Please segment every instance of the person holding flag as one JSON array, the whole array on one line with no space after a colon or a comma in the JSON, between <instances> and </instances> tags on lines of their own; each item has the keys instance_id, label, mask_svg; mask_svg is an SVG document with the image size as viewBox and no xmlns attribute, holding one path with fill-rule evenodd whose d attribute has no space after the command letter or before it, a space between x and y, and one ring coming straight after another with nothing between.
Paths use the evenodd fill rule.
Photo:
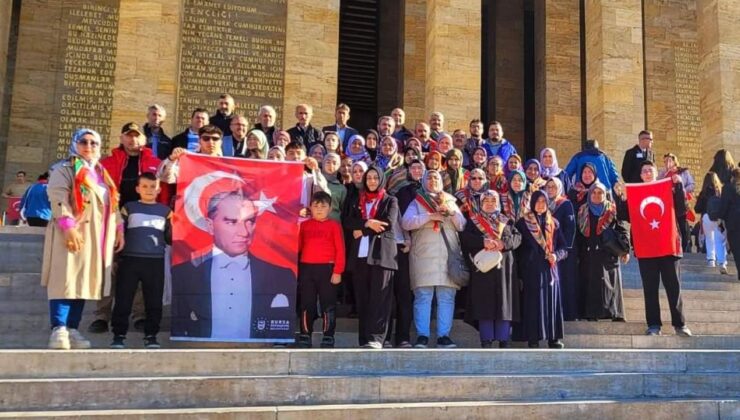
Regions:
<instances>
[{"instance_id":1,"label":"person holding flag","mask_svg":"<svg viewBox=\"0 0 740 420\"><path fill-rule=\"evenodd\" d=\"M680 176L674 174L671 178L657 181L658 172L654 162L644 161L641 165L640 174L643 184L628 184L623 188L619 184L616 190L621 199L618 203L618 219L630 221L635 255L637 259L642 280L645 304L646 319L648 326L646 334L652 336L661 335L661 319L659 295L659 287L662 280L668 299L672 322L677 336L689 337L693 334L686 325L682 305L680 278L680 260L683 256L678 224L679 216L685 213L686 206L685 193Z\"/></svg>"}]
</instances>

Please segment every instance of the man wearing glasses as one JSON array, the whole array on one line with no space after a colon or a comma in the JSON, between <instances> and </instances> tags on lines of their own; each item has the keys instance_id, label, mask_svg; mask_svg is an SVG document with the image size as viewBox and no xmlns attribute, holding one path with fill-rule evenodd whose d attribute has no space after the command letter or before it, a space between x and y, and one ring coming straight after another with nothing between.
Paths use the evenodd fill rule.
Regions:
<instances>
[{"instance_id":1,"label":"man wearing glasses","mask_svg":"<svg viewBox=\"0 0 740 420\"><path fill-rule=\"evenodd\" d=\"M625 152L624 158L621 171L624 182L629 183L637 183L642 182L641 175L641 166L643 162L648 161L655 163L655 157L652 149L653 139L653 135L651 131L643 130L638 135L638 144Z\"/></svg>"},{"instance_id":2,"label":"man wearing glasses","mask_svg":"<svg viewBox=\"0 0 740 420\"><path fill-rule=\"evenodd\" d=\"M194 153L204 154L210 156L222 156L223 131L214 125L207 125L202 127L198 131L198 146ZM176 147L172 152L168 159L165 159L160 166L158 171L159 179L168 184L176 184L179 171L179 167L178 163L181 156L189 151L182 147Z\"/></svg>"}]
</instances>

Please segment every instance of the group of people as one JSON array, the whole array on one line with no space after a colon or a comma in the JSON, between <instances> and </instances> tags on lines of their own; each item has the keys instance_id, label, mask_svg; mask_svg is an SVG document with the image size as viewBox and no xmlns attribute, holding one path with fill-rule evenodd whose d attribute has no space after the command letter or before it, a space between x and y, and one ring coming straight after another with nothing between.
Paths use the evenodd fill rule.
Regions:
<instances>
[{"instance_id":1,"label":"group of people","mask_svg":"<svg viewBox=\"0 0 740 420\"><path fill-rule=\"evenodd\" d=\"M270 105L260 108L259 122L251 128L247 119L234 113L233 97L222 94L214 117L202 109L193 110L190 128L170 139L161 127L166 113L160 105L150 106L145 126L129 123L122 128L120 147L101 160L101 137L91 129L79 129L72 140L69 158L52 167L47 190L54 222L48 226L43 278L49 289L53 348L84 348L90 344L78 331L84 299L98 300L109 294L110 264L115 252L121 251L112 312L113 348L122 348L138 284L142 285L144 308L139 315L148 348L156 348L162 308L159 272L170 235L171 199L175 196L180 157L190 154L304 162L298 283L298 347L311 347L314 319L322 317L323 347L333 347L338 291L355 304L359 320L358 345L368 348L424 348L430 346L432 307L436 301L436 347L455 348L452 329L456 307L463 307L465 321L478 329L482 348L508 347L511 341L524 341L534 348L544 341L550 348L563 348L564 320L625 320L620 266L629 260L630 239L624 182L651 182L663 177L672 179L678 232L685 241L690 238L686 219L694 181L675 155L666 154L662 171L655 164L650 131L639 132L636 148L626 152L621 173L593 139L561 169L555 149L544 148L535 159L524 160L504 137L503 125L495 121L486 125L474 118L466 130L445 131L443 114L436 112L409 131L402 108L378 119L377 129L362 134L347 125L351 111L345 103L336 106L335 124L318 129L311 125L312 108L304 103L295 107L296 125L287 131L275 128L276 112ZM734 251L740 248L740 173L728 151L720 150L700 192L695 211L703 215L708 254L726 272L726 248L718 245L721 236ZM691 336L681 310L679 254L639 260L645 293L647 335L661 334L658 289L661 279L667 291L673 327L678 335ZM96 322L108 331L108 319L96 314ZM411 341L411 323L416 330L416 341Z\"/></svg>"}]
</instances>

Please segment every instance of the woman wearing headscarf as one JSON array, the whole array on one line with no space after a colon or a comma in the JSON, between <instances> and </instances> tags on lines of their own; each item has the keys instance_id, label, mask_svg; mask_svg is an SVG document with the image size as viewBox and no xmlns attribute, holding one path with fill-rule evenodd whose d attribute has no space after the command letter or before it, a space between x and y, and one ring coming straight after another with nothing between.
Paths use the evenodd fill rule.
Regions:
<instances>
[{"instance_id":1,"label":"woman wearing headscarf","mask_svg":"<svg viewBox=\"0 0 740 420\"><path fill-rule=\"evenodd\" d=\"M481 194L481 204L477 211L473 212L460 236L464 255L472 257L482 250L499 251L503 257L500 265L484 273L471 266L471 281L468 287L468 301L465 316L467 322L478 328L482 348L491 348L494 340L499 341L499 348L507 348L509 344L511 323L519 321L520 312L519 301L519 283L515 273L515 263L513 252L521 244L521 235L501 213L498 193L492 190L487 190Z\"/></svg>"},{"instance_id":2,"label":"woman wearing headscarf","mask_svg":"<svg viewBox=\"0 0 740 420\"><path fill-rule=\"evenodd\" d=\"M273 146L268 150L267 159L267 160L280 161L285 161L286 157L285 150L280 146Z\"/></svg>"},{"instance_id":3,"label":"woman wearing headscarf","mask_svg":"<svg viewBox=\"0 0 740 420\"><path fill-rule=\"evenodd\" d=\"M273 146L280 146L284 149L291 141L290 133L285 130L276 130L273 134Z\"/></svg>"},{"instance_id":4,"label":"woman wearing headscarf","mask_svg":"<svg viewBox=\"0 0 740 420\"><path fill-rule=\"evenodd\" d=\"M447 169L442 173L444 189L446 193L455 195L455 193L461 190L466 185L469 174L462 166L463 156L461 151L457 149L453 149L448 152L446 157Z\"/></svg>"},{"instance_id":5,"label":"woman wearing headscarf","mask_svg":"<svg viewBox=\"0 0 740 420\"><path fill-rule=\"evenodd\" d=\"M346 152L346 156L352 159L353 162L361 161L366 163L370 161L370 156L367 151L365 147L365 139L361 135L358 134L351 136L348 142L348 147Z\"/></svg>"},{"instance_id":6,"label":"woman wearing headscarf","mask_svg":"<svg viewBox=\"0 0 740 420\"><path fill-rule=\"evenodd\" d=\"M347 194L347 190L339 178L338 170L341 163L341 159L339 155L335 153L328 153L324 158L322 165L322 172L327 181L327 183L332 200L331 207L331 211L329 217L334 220L341 222L341 214Z\"/></svg>"},{"instance_id":7,"label":"woman wearing headscarf","mask_svg":"<svg viewBox=\"0 0 740 420\"><path fill-rule=\"evenodd\" d=\"M504 169L504 173L508 178L512 171L522 170L522 158L518 154L514 153L507 160Z\"/></svg>"},{"instance_id":8,"label":"woman wearing headscarf","mask_svg":"<svg viewBox=\"0 0 740 420\"><path fill-rule=\"evenodd\" d=\"M508 190L508 182L503 170L503 162L500 156L496 155L488 160L486 167L487 176L490 189L496 191L501 195L506 194Z\"/></svg>"},{"instance_id":9,"label":"woman wearing headscarf","mask_svg":"<svg viewBox=\"0 0 740 420\"><path fill-rule=\"evenodd\" d=\"M541 165L539 161L535 159L529 159L525 165L525 174L527 178L527 182L531 191L542 189L544 186L546 181L541 177Z\"/></svg>"},{"instance_id":10,"label":"woman wearing headscarf","mask_svg":"<svg viewBox=\"0 0 740 420\"><path fill-rule=\"evenodd\" d=\"M736 168L732 171L731 182L723 186L721 194L720 213L720 219L724 221L727 230L726 231L728 242L733 253L738 279L740 281L740 168Z\"/></svg>"},{"instance_id":11,"label":"woman wearing headscarf","mask_svg":"<svg viewBox=\"0 0 740 420\"><path fill-rule=\"evenodd\" d=\"M553 177L548 180L544 189L548 197L550 211L559 223L565 242L568 253L566 258L558 262L561 288L561 298L564 320L569 321L580 319L582 315L581 294L578 276L578 254L575 248L576 222L574 209L572 203L566 198L561 178Z\"/></svg>"},{"instance_id":12,"label":"woman wearing headscarf","mask_svg":"<svg viewBox=\"0 0 740 420\"><path fill-rule=\"evenodd\" d=\"M365 134L365 146L366 150L370 157L370 161L374 161L377 155L377 149L380 141L380 137L377 131L372 129L368 129Z\"/></svg>"},{"instance_id":13,"label":"woman wearing headscarf","mask_svg":"<svg viewBox=\"0 0 740 420\"><path fill-rule=\"evenodd\" d=\"M435 150L430 152L426 153L424 160L425 165L428 170L433 170L441 172L445 169L443 165L444 158L441 153Z\"/></svg>"},{"instance_id":14,"label":"woman wearing headscarf","mask_svg":"<svg viewBox=\"0 0 740 420\"><path fill-rule=\"evenodd\" d=\"M308 156L315 159L320 165L327 153L326 149L322 143L316 143L311 146L309 150Z\"/></svg>"},{"instance_id":15,"label":"woman wearing headscarf","mask_svg":"<svg viewBox=\"0 0 740 420\"><path fill-rule=\"evenodd\" d=\"M380 149L374 161L373 166L382 170L386 173L386 177L394 170L399 167L404 163L404 158L397 153L398 148L396 140L392 136L387 136L382 139L380 146Z\"/></svg>"},{"instance_id":16,"label":"woman wearing headscarf","mask_svg":"<svg viewBox=\"0 0 740 420\"><path fill-rule=\"evenodd\" d=\"M544 192L538 190L532 194L529 211L515 223L515 228L522 234L522 242L517 251L518 272L523 284L521 299L521 321L518 325L517 335L526 340L530 348L539 347L539 340L547 340L549 348L563 348L563 320L561 304L559 276L557 262L567 257L564 240L557 221L549 211L547 198Z\"/></svg>"},{"instance_id":17,"label":"woman wearing headscarf","mask_svg":"<svg viewBox=\"0 0 740 420\"><path fill-rule=\"evenodd\" d=\"M102 143L100 135L94 130L83 128L74 132L67 159L54 165L51 170L47 190L53 217L46 229L41 279L43 285L47 287L52 332L48 344L51 349L89 348L91 344L78 330L86 300L98 300L111 293L111 272L114 253L124 248L123 227L118 210L119 191L109 174L99 162Z\"/></svg>"},{"instance_id":18,"label":"woman wearing headscarf","mask_svg":"<svg viewBox=\"0 0 740 420\"><path fill-rule=\"evenodd\" d=\"M562 183L563 187L566 192L571 188L571 181L566 172L559 167L556 151L552 148L544 148L540 153L541 173L541 177L546 179L555 177L559 178Z\"/></svg>"},{"instance_id":19,"label":"woman wearing headscarf","mask_svg":"<svg viewBox=\"0 0 740 420\"><path fill-rule=\"evenodd\" d=\"M342 156L343 152L342 148L342 144L337 133L333 132L326 132L324 139L324 145L328 153L335 153Z\"/></svg>"},{"instance_id":20,"label":"woman wearing headscarf","mask_svg":"<svg viewBox=\"0 0 740 420\"><path fill-rule=\"evenodd\" d=\"M579 209L577 217L578 232L576 241L578 249L581 287L582 291L582 302L584 309L583 318L590 320L607 319L624 322L624 311L622 278L620 266L620 258L610 251L609 246L604 246L606 230L612 230L621 243L629 245L629 234L623 222L617 219L616 205L607 198L607 189L600 181L595 181L588 190L588 202ZM629 255L625 254L621 259L623 264L628 261Z\"/></svg>"},{"instance_id":21,"label":"woman wearing headscarf","mask_svg":"<svg viewBox=\"0 0 740 420\"><path fill-rule=\"evenodd\" d=\"M442 179L438 171L427 170L422 180L422 188L417 191L416 199L410 204L403 216L402 227L411 233L410 269L411 273L411 286L414 292L414 319L417 332L416 348L427 348L429 340L432 300L436 294L437 306L437 348L452 348L456 346L449 336L452 326L456 291L460 288L449 278L447 266L448 252L445 237L453 252L460 252L460 245L457 233L463 230L466 220L455 203L455 198L443 191Z\"/></svg>"},{"instance_id":22,"label":"woman wearing headscarf","mask_svg":"<svg viewBox=\"0 0 740 420\"><path fill-rule=\"evenodd\" d=\"M478 146L473 149L473 153L471 156L470 163L467 169L471 170L474 169L481 169L485 171L488 158L486 149L480 146Z\"/></svg>"},{"instance_id":23,"label":"woman wearing headscarf","mask_svg":"<svg viewBox=\"0 0 740 420\"><path fill-rule=\"evenodd\" d=\"M457 203L464 215L468 217L480 207L480 195L487 190L487 186L485 174L481 169L473 169L470 173L465 187L454 194L457 199Z\"/></svg>"},{"instance_id":24,"label":"woman wearing headscarf","mask_svg":"<svg viewBox=\"0 0 740 420\"><path fill-rule=\"evenodd\" d=\"M415 149L407 149L404 155L404 162L402 166L394 170L387 178L387 189L389 193L396 195L398 191L408 184L408 178L409 174L408 170L411 163L417 160L422 160L421 152Z\"/></svg>"},{"instance_id":25,"label":"woman wearing headscarf","mask_svg":"<svg viewBox=\"0 0 740 420\"><path fill-rule=\"evenodd\" d=\"M345 184L346 194L341 215L341 221L347 220L352 209L350 204L358 202L360 194L362 190L362 181L365 173L368 169L367 164L363 161L357 161L351 165L350 172L351 179L349 183ZM354 275L355 269L353 265L345 264L345 271L340 287L343 287L342 294L344 298L344 302L352 306L350 313L357 314L357 304L355 298ZM353 232L343 224L345 249L346 253L346 257L345 261L349 261L351 254L350 244L354 241Z\"/></svg>"},{"instance_id":26,"label":"woman wearing headscarf","mask_svg":"<svg viewBox=\"0 0 740 420\"><path fill-rule=\"evenodd\" d=\"M397 260L397 247L394 232L394 226L399 220L397 199L386 192L384 186L384 173L380 168L370 167L365 173L362 180L362 189L358 197L348 204L348 217L343 221L344 227L352 232L352 240L349 244L349 258L355 268L353 281L359 316L359 332L358 341L361 346L374 349L382 349L386 339L393 298L393 278L398 267Z\"/></svg>"},{"instance_id":27,"label":"woman wearing headscarf","mask_svg":"<svg viewBox=\"0 0 740 420\"><path fill-rule=\"evenodd\" d=\"M248 132L246 142L244 142L244 146L245 150L239 151L239 154L252 159L267 159L269 149L269 145L266 137L264 133L261 129L253 129Z\"/></svg>"},{"instance_id":28,"label":"woman wearing headscarf","mask_svg":"<svg viewBox=\"0 0 740 420\"><path fill-rule=\"evenodd\" d=\"M528 210L531 193L527 187L526 175L520 170L514 170L508 176L508 192L501 196L502 211L506 217L515 222L519 220Z\"/></svg>"},{"instance_id":29,"label":"woman wearing headscarf","mask_svg":"<svg viewBox=\"0 0 740 420\"><path fill-rule=\"evenodd\" d=\"M567 196L573 205L576 214L583 205L587 202L589 188L593 183L597 181L597 171L595 166L589 162L582 167L581 172L577 180L567 192Z\"/></svg>"},{"instance_id":30,"label":"woman wearing headscarf","mask_svg":"<svg viewBox=\"0 0 740 420\"><path fill-rule=\"evenodd\" d=\"M423 158L424 155L421 142L418 138L414 137L410 137L412 138L407 139L405 144L405 148L406 150L410 149L414 149L418 151Z\"/></svg>"}]
</instances>

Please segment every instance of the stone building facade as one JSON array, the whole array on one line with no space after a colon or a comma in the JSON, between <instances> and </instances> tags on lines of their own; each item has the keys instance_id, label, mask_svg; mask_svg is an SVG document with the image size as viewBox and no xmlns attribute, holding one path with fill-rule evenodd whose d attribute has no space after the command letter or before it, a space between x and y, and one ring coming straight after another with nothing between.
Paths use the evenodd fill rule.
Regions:
<instances>
[{"instance_id":1,"label":"stone building facade","mask_svg":"<svg viewBox=\"0 0 740 420\"><path fill-rule=\"evenodd\" d=\"M465 128L471 118L502 121L507 137L529 157L546 145L557 148L562 164L580 148L583 138L595 138L620 164L623 151L632 146L640 129L653 129L658 157L671 150L700 177L720 147L740 155L740 28L740 0L373 0L369 1L335 0L9 0L0 3L0 168L5 180L19 168L38 174L66 152L72 130L86 123L101 131L109 149L117 144L119 127L128 120L143 122L148 104L159 103L168 110L167 133L183 131L191 108L202 105L214 110L219 92L235 92L240 111L253 118L260 104L268 103L279 109L283 127L293 125L293 106L306 101L315 107L314 125L332 124L334 107L339 100L353 107L353 126L366 127L397 104L406 110L408 126L437 110L446 114L446 129Z\"/></svg>"}]
</instances>

